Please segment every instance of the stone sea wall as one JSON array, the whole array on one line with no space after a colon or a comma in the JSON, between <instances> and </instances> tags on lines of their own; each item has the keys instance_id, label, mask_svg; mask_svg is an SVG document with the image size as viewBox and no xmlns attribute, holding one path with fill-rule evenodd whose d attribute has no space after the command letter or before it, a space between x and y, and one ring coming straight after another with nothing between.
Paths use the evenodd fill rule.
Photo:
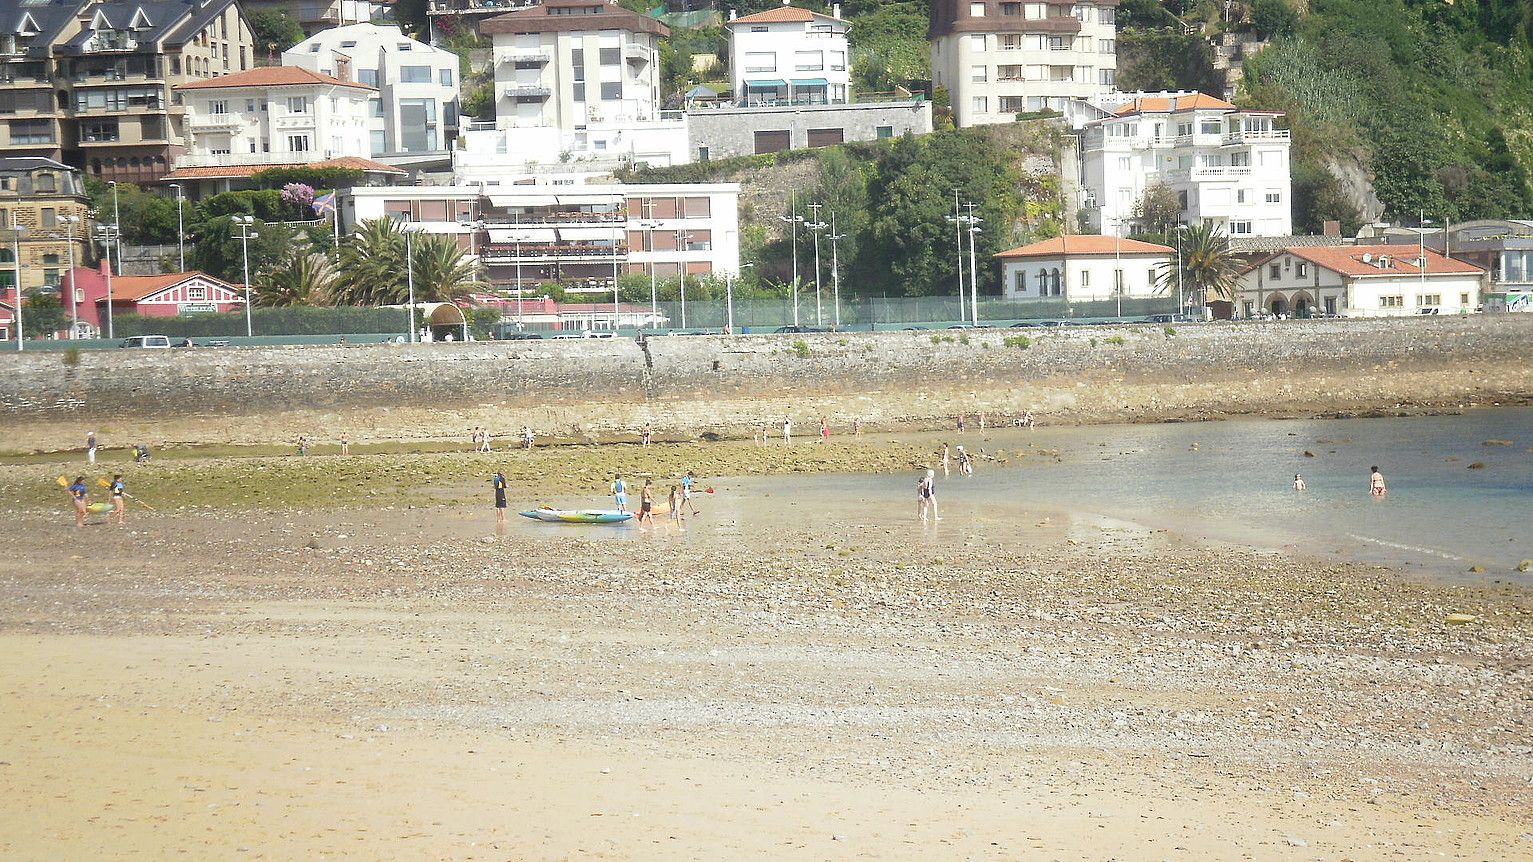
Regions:
<instances>
[{"instance_id":1,"label":"stone sea wall","mask_svg":"<svg viewBox=\"0 0 1533 862\"><path fill-rule=\"evenodd\" d=\"M998 418L1029 409L1058 421L1145 421L1247 414L1299 415L1533 401L1533 315L1187 325L1170 332L1160 326L650 338L643 344L621 339L151 351L86 351L71 365L62 353L0 354L0 427L93 421L191 424L262 415L314 415L353 425L361 415L377 433L403 437L451 434L477 422L548 429L625 430L653 422L657 429L737 431L792 414L805 429L822 414L837 422L943 424L958 411L988 410Z\"/></svg>"}]
</instances>

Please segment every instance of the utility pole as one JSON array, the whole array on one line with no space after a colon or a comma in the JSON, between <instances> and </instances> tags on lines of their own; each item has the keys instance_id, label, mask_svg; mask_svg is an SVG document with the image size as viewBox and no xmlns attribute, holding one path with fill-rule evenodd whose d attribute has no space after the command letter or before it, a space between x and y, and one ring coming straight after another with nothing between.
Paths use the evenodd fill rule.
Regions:
<instances>
[{"instance_id":1,"label":"utility pole","mask_svg":"<svg viewBox=\"0 0 1533 862\"><path fill-rule=\"evenodd\" d=\"M976 236L982 229L978 226L983 220L975 215L974 211L977 205L970 201L966 206L969 212L967 216L969 239L970 267L971 280L970 289L972 314L971 322L974 326L978 327L978 273L976 255Z\"/></svg>"},{"instance_id":2,"label":"utility pole","mask_svg":"<svg viewBox=\"0 0 1533 862\"><path fill-rule=\"evenodd\" d=\"M838 332L841 326L839 296L839 283L838 240L845 238L845 235L838 234L836 224L837 219L836 214L832 211L831 233L829 237L832 247L832 270L833 294L833 326Z\"/></svg>"},{"instance_id":3,"label":"utility pole","mask_svg":"<svg viewBox=\"0 0 1533 862\"><path fill-rule=\"evenodd\" d=\"M792 300L793 326L799 326L799 268L797 246L797 227L804 223L804 219L796 213L796 193L790 193L790 214L786 216L778 216L780 221L790 224L791 234L792 260Z\"/></svg>"},{"instance_id":4,"label":"utility pole","mask_svg":"<svg viewBox=\"0 0 1533 862\"><path fill-rule=\"evenodd\" d=\"M816 203L808 205L812 212L811 221L805 225L813 234L815 239L815 273L816 327L823 327L822 297L821 286L821 268L820 245L821 233L828 225L818 219L818 211L824 205Z\"/></svg>"}]
</instances>

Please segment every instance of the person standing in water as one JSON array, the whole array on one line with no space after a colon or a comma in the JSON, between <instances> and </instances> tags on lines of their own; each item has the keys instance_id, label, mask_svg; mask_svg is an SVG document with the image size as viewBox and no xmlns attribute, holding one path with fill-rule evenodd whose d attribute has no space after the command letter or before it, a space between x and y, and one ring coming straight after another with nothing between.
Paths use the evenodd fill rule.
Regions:
<instances>
[{"instance_id":1,"label":"person standing in water","mask_svg":"<svg viewBox=\"0 0 1533 862\"><path fill-rule=\"evenodd\" d=\"M125 510L125 483L121 474L115 474L109 486L113 506L112 515L115 516L116 523L120 526L124 526Z\"/></svg>"},{"instance_id":2,"label":"person standing in water","mask_svg":"<svg viewBox=\"0 0 1533 862\"><path fill-rule=\"evenodd\" d=\"M948 443L943 442L941 452L941 461L945 478L950 476L950 448Z\"/></svg>"},{"instance_id":3,"label":"person standing in water","mask_svg":"<svg viewBox=\"0 0 1533 862\"><path fill-rule=\"evenodd\" d=\"M68 486L67 490L71 497L75 510L75 529L83 528L85 524L85 518L89 501L89 490L84 476L78 476L73 483Z\"/></svg>"},{"instance_id":4,"label":"person standing in water","mask_svg":"<svg viewBox=\"0 0 1533 862\"><path fill-rule=\"evenodd\" d=\"M682 516L682 500L681 491L679 485L673 484L668 494L669 516L671 520L677 524L679 529L682 525L683 521Z\"/></svg>"},{"instance_id":5,"label":"person standing in water","mask_svg":"<svg viewBox=\"0 0 1533 862\"><path fill-rule=\"evenodd\" d=\"M1293 487L1295 491L1305 491L1307 487L1305 482L1301 474L1296 473L1294 478Z\"/></svg>"},{"instance_id":6,"label":"person standing in water","mask_svg":"<svg viewBox=\"0 0 1533 862\"><path fill-rule=\"evenodd\" d=\"M494 502L496 513L497 524L504 524L506 520L506 512L507 504L506 491L507 483L502 471L497 470L494 475L492 481L494 493Z\"/></svg>"},{"instance_id":7,"label":"person standing in water","mask_svg":"<svg viewBox=\"0 0 1533 862\"><path fill-rule=\"evenodd\" d=\"M647 523L653 527L653 516L654 498L651 480L646 479L641 491L641 507L638 520L641 527Z\"/></svg>"},{"instance_id":8,"label":"person standing in water","mask_svg":"<svg viewBox=\"0 0 1533 862\"><path fill-rule=\"evenodd\" d=\"M942 520L938 514L935 496L935 473L934 469L928 469L924 477L918 481L918 510L920 518L924 523L927 519L929 513L936 522Z\"/></svg>"},{"instance_id":9,"label":"person standing in water","mask_svg":"<svg viewBox=\"0 0 1533 862\"><path fill-rule=\"evenodd\" d=\"M89 464L94 464L96 460L97 446L97 440L95 431L89 431L87 436L86 447L87 460Z\"/></svg>"},{"instance_id":10,"label":"person standing in water","mask_svg":"<svg viewBox=\"0 0 1533 862\"><path fill-rule=\"evenodd\" d=\"M692 489L695 482L693 471L689 470L681 480L682 497L681 498L693 515L698 514L692 498Z\"/></svg>"},{"instance_id":11,"label":"person standing in water","mask_svg":"<svg viewBox=\"0 0 1533 862\"><path fill-rule=\"evenodd\" d=\"M1379 467L1375 465L1371 467L1370 484L1370 492L1373 497L1383 497L1386 493L1386 487L1384 478L1381 473Z\"/></svg>"},{"instance_id":12,"label":"person standing in water","mask_svg":"<svg viewBox=\"0 0 1533 862\"><path fill-rule=\"evenodd\" d=\"M787 445L791 445L792 422L791 417L785 415L782 425L783 442Z\"/></svg>"},{"instance_id":13,"label":"person standing in water","mask_svg":"<svg viewBox=\"0 0 1533 862\"><path fill-rule=\"evenodd\" d=\"M628 510L627 505L626 486L620 474L616 474L611 485L611 491L618 511L625 514Z\"/></svg>"}]
</instances>

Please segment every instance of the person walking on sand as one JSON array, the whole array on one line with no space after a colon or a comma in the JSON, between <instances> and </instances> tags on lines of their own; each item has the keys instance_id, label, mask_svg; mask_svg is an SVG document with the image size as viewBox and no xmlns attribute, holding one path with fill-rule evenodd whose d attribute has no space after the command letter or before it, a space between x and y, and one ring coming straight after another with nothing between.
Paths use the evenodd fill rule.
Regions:
<instances>
[{"instance_id":1,"label":"person walking on sand","mask_svg":"<svg viewBox=\"0 0 1533 862\"><path fill-rule=\"evenodd\" d=\"M854 439L861 439L862 435L862 431L860 417L854 417L852 425Z\"/></svg>"},{"instance_id":2,"label":"person walking on sand","mask_svg":"<svg viewBox=\"0 0 1533 862\"><path fill-rule=\"evenodd\" d=\"M1379 467L1375 465L1371 467L1370 484L1370 492L1372 496L1382 498L1386 493L1386 487L1384 478L1381 473Z\"/></svg>"},{"instance_id":3,"label":"person walking on sand","mask_svg":"<svg viewBox=\"0 0 1533 862\"><path fill-rule=\"evenodd\" d=\"M494 474L492 480L492 485L494 493L494 502L497 524L502 525L506 522L507 499L506 495L507 481L502 471L497 470Z\"/></svg>"},{"instance_id":4,"label":"person walking on sand","mask_svg":"<svg viewBox=\"0 0 1533 862\"><path fill-rule=\"evenodd\" d=\"M820 420L820 443L823 444L827 443L830 436L830 429L826 417L822 416Z\"/></svg>"},{"instance_id":5,"label":"person walking on sand","mask_svg":"<svg viewBox=\"0 0 1533 862\"><path fill-rule=\"evenodd\" d=\"M1022 421L1022 425L1030 430L1035 429L1035 420L1030 410L1027 410L1024 415Z\"/></svg>"},{"instance_id":6,"label":"person walking on sand","mask_svg":"<svg viewBox=\"0 0 1533 862\"><path fill-rule=\"evenodd\" d=\"M968 477L972 476L973 471L972 464L972 458L962 445L959 445L956 450L960 473L961 476Z\"/></svg>"},{"instance_id":7,"label":"person walking on sand","mask_svg":"<svg viewBox=\"0 0 1533 862\"><path fill-rule=\"evenodd\" d=\"M300 456L306 456L309 445L309 441L307 435L305 434L299 436L297 443L297 454Z\"/></svg>"},{"instance_id":8,"label":"person walking on sand","mask_svg":"<svg viewBox=\"0 0 1533 862\"><path fill-rule=\"evenodd\" d=\"M112 513L119 527L124 525L125 511L125 484L121 474L115 474L109 486L113 507Z\"/></svg>"},{"instance_id":9,"label":"person walking on sand","mask_svg":"<svg viewBox=\"0 0 1533 862\"><path fill-rule=\"evenodd\" d=\"M1307 487L1305 482L1301 474L1296 473L1294 478L1293 487L1295 491L1305 491Z\"/></svg>"},{"instance_id":10,"label":"person walking on sand","mask_svg":"<svg viewBox=\"0 0 1533 862\"><path fill-rule=\"evenodd\" d=\"M979 429L982 433L986 430L987 422L987 416L985 411L980 411L978 414Z\"/></svg>"},{"instance_id":11,"label":"person walking on sand","mask_svg":"<svg viewBox=\"0 0 1533 862\"><path fill-rule=\"evenodd\" d=\"M785 415L782 425L783 442L787 445L791 445L792 422L791 417Z\"/></svg>"},{"instance_id":12,"label":"person walking on sand","mask_svg":"<svg viewBox=\"0 0 1533 862\"><path fill-rule=\"evenodd\" d=\"M670 519L675 522L678 528L682 528L683 523L682 506L682 493L679 485L673 484L670 489L668 496L669 514Z\"/></svg>"},{"instance_id":13,"label":"person walking on sand","mask_svg":"<svg viewBox=\"0 0 1533 862\"><path fill-rule=\"evenodd\" d=\"M693 471L689 470L681 479L682 500L693 515L698 514L692 496L692 491L695 480Z\"/></svg>"},{"instance_id":14,"label":"person walking on sand","mask_svg":"<svg viewBox=\"0 0 1533 862\"><path fill-rule=\"evenodd\" d=\"M615 475L610 489L618 511L624 513L628 512L626 490L626 486L622 478L620 473Z\"/></svg>"},{"instance_id":15,"label":"person walking on sand","mask_svg":"<svg viewBox=\"0 0 1533 862\"><path fill-rule=\"evenodd\" d=\"M480 438L480 426L474 426L471 431L471 452L476 452L479 450Z\"/></svg>"},{"instance_id":16,"label":"person walking on sand","mask_svg":"<svg viewBox=\"0 0 1533 862\"><path fill-rule=\"evenodd\" d=\"M491 444L492 438L490 428L486 427L480 430L480 439L479 452L484 453L489 453L493 450Z\"/></svg>"},{"instance_id":17,"label":"person walking on sand","mask_svg":"<svg viewBox=\"0 0 1533 862\"><path fill-rule=\"evenodd\" d=\"M71 497L75 510L75 529L83 528L85 524L85 518L89 501L89 490L84 476L79 476L68 486L67 490Z\"/></svg>"},{"instance_id":18,"label":"person walking on sand","mask_svg":"<svg viewBox=\"0 0 1533 862\"><path fill-rule=\"evenodd\" d=\"M530 451L533 447L534 443L534 433L530 426L524 426L522 433L525 449Z\"/></svg>"},{"instance_id":19,"label":"person walking on sand","mask_svg":"<svg viewBox=\"0 0 1533 862\"><path fill-rule=\"evenodd\" d=\"M350 452L350 440L349 435L346 431L342 431L339 436L340 454L343 456L349 456Z\"/></svg>"},{"instance_id":20,"label":"person walking on sand","mask_svg":"<svg viewBox=\"0 0 1533 862\"><path fill-rule=\"evenodd\" d=\"M97 439L95 431L89 431L87 435L86 445L87 463L93 465L96 461L97 445Z\"/></svg>"},{"instance_id":21,"label":"person walking on sand","mask_svg":"<svg viewBox=\"0 0 1533 862\"><path fill-rule=\"evenodd\" d=\"M652 434L652 429L650 423L646 423L642 431L641 444L642 447L647 447L651 444Z\"/></svg>"},{"instance_id":22,"label":"person walking on sand","mask_svg":"<svg viewBox=\"0 0 1533 862\"><path fill-rule=\"evenodd\" d=\"M965 432L966 428L966 415L961 411L957 416L956 421L956 430L961 433Z\"/></svg>"},{"instance_id":23,"label":"person walking on sand","mask_svg":"<svg viewBox=\"0 0 1533 862\"><path fill-rule=\"evenodd\" d=\"M651 481L646 479L641 491L641 505L638 522L642 529L646 523L652 527L654 523L653 519L654 497Z\"/></svg>"}]
</instances>

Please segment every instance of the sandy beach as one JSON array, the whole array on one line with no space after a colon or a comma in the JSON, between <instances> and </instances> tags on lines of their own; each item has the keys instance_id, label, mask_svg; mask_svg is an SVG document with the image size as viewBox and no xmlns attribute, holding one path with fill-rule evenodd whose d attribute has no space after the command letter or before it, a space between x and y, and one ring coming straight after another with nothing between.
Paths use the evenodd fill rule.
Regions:
<instances>
[{"instance_id":1,"label":"sandy beach","mask_svg":"<svg viewBox=\"0 0 1533 862\"><path fill-rule=\"evenodd\" d=\"M514 500L595 500L592 488L612 468L667 476L707 458L700 514L682 532L512 524L497 534L477 457L450 452L303 459L192 454L155 463L133 485L157 511L132 510L128 527L71 528L49 479L67 465L42 461L0 468L0 497L13 527L0 537L1 818L0 857L17 860L210 858L489 859L1521 859L1533 854L1533 596L1511 583L1442 584L1374 566L1274 554L1063 510L979 511L951 493L941 523L922 527L910 506L797 495L791 473L844 469L903 473L924 447L883 439L766 454L745 443L551 449L513 480ZM350 469L372 476L397 467L416 478L357 483ZM729 466L787 475L731 481ZM214 504L176 506L202 487Z\"/></svg>"}]
</instances>

